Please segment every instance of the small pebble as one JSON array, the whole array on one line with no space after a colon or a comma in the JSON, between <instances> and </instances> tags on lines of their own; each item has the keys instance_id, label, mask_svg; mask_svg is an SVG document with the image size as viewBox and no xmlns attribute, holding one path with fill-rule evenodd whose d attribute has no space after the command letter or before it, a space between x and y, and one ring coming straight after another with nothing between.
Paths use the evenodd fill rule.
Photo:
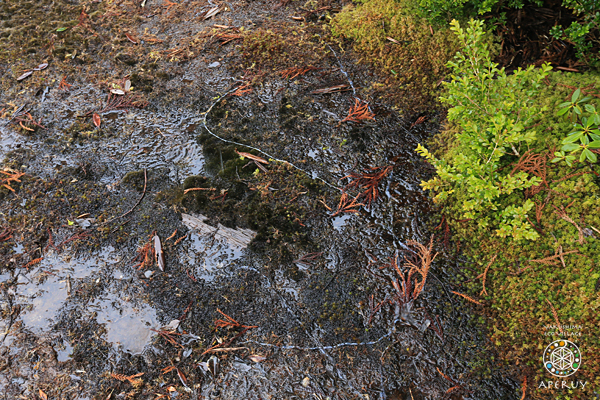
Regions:
<instances>
[{"instance_id":1,"label":"small pebble","mask_svg":"<svg viewBox=\"0 0 600 400\"><path fill-rule=\"evenodd\" d=\"M215 68L220 66L222 64L219 62L214 62L210 64L206 67L211 68Z\"/></svg>"},{"instance_id":2,"label":"small pebble","mask_svg":"<svg viewBox=\"0 0 600 400\"><path fill-rule=\"evenodd\" d=\"M146 278L150 278L154 273L154 271L148 270L144 272L144 274Z\"/></svg>"}]
</instances>

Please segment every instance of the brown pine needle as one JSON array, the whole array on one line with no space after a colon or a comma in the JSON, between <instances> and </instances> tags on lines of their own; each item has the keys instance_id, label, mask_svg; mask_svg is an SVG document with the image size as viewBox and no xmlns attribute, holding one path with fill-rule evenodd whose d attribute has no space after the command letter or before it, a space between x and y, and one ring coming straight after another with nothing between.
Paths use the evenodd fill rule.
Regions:
<instances>
[{"instance_id":1,"label":"brown pine needle","mask_svg":"<svg viewBox=\"0 0 600 400\"><path fill-rule=\"evenodd\" d=\"M184 194L187 194L188 192L195 191L216 191L216 189L214 188L189 188L184 190Z\"/></svg>"},{"instance_id":2,"label":"brown pine needle","mask_svg":"<svg viewBox=\"0 0 600 400\"><path fill-rule=\"evenodd\" d=\"M538 263L546 265L557 265L559 264L559 260L563 258L564 255L572 254L574 253L578 253L578 250L571 250L564 252L562 251L562 247L559 247L560 250L557 250L557 254L542 259L538 259L530 260L528 261L531 262Z\"/></svg>"},{"instance_id":3,"label":"brown pine needle","mask_svg":"<svg viewBox=\"0 0 600 400\"><path fill-rule=\"evenodd\" d=\"M556 209L555 214L556 214L562 219L574 225L578 231L578 233L579 239L578 237L579 244L584 244L585 242L583 232L582 230L577 223L568 216L563 206L561 209L556 208L558 207L553 207Z\"/></svg>"},{"instance_id":4,"label":"brown pine needle","mask_svg":"<svg viewBox=\"0 0 600 400\"><path fill-rule=\"evenodd\" d=\"M30 269L28 268L42 261L43 258L41 257L32 260L22 267L23 268Z\"/></svg>"},{"instance_id":5,"label":"brown pine needle","mask_svg":"<svg viewBox=\"0 0 600 400\"><path fill-rule=\"evenodd\" d=\"M561 334L562 335L564 335L564 332L561 325L556 311L554 307L551 302L547 299L546 300L550 306L557 326L558 327Z\"/></svg>"},{"instance_id":6,"label":"brown pine needle","mask_svg":"<svg viewBox=\"0 0 600 400\"><path fill-rule=\"evenodd\" d=\"M479 305L483 305L480 302L464 294L458 292L452 291L451 292L453 293L460 296L473 303Z\"/></svg>"},{"instance_id":7,"label":"brown pine needle","mask_svg":"<svg viewBox=\"0 0 600 400\"><path fill-rule=\"evenodd\" d=\"M494 255L486 267L484 272L483 274L483 278L482 285L483 283L483 288L480 294L480 296L483 294L487 295L486 287L485 286L487 273L490 267L495 260L497 256L498 255Z\"/></svg>"},{"instance_id":8,"label":"brown pine needle","mask_svg":"<svg viewBox=\"0 0 600 400\"><path fill-rule=\"evenodd\" d=\"M436 369L441 376L450 382L454 384L456 384L456 382L448 376L442 372L439 368L436 367Z\"/></svg>"},{"instance_id":9,"label":"brown pine needle","mask_svg":"<svg viewBox=\"0 0 600 400\"><path fill-rule=\"evenodd\" d=\"M447 395L449 393L460 388L461 387L460 385L456 385L456 386L449 388L446 392Z\"/></svg>"}]
</instances>

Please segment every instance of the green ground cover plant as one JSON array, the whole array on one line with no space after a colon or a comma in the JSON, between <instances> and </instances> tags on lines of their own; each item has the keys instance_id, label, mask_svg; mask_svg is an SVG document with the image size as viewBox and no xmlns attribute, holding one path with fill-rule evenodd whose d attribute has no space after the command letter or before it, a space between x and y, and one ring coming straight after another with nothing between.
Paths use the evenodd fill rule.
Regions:
<instances>
[{"instance_id":1,"label":"green ground cover plant","mask_svg":"<svg viewBox=\"0 0 600 400\"><path fill-rule=\"evenodd\" d=\"M600 384L600 339L597 334L600 323L600 213L600 177L597 161L598 110L600 103L600 76L596 72L576 73L554 71L548 66L507 72L493 63L495 49L481 22L470 22L463 28L456 22L451 25L456 36L443 38L437 45L450 47L423 54L437 58L428 62L438 67L436 78L448 80L439 99L448 109L448 120L443 130L431 140L430 149L420 145L418 151L435 167L437 175L423 185L435 198L441 209L440 218L449 224L456 245L474 266L467 279L457 277L458 290L481 304L477 306L487 319L490 338L526 385L518 392L519 397L539 399L589 399ZM394 20L420 24L419 33L429 31L429 19L421 13L421 18L406 14L411 8L398 1L367 0L345 9L332 23L334 33L354 40L355 49L364 55L364 60L391 72L406 71L407 58L414 50L407 41L404 52L390 53L389 36L398 40L407 37L390 31ZM543 368L542 357L546 345L559 338L570 339L580 346L584 362L573 379L587 382L585 390L547 389L538 387L541 381L556 380ZM458 0L446 8L455 13L462 3L472 12L480 12L469 3ZM556 329L556 325L571 325L576 329ZM457 49L461 50L456 58L447 57ZM445 19L451 14L437 13ZM449 30L439 30L449 36Z\"/></svg>"},{"instance_id":2,"label":"green ground cover plant","mask_svg":"<svg viewBox=\"0 0 600 400\"><path fill-rule=\"evenodd\" d=\"M422 146L418 149L436 168L438 175L422 185L435 194L445 216L465 254L477 267L468 283L457 282L469 296L483 304L483 311L488 318L491 339L529 382L528 398L588 399L600 383L600 359L594 356L600 349L600 339L596 333L600 322L600 274L598 268L600 257L600 182L595 147L597 124L600 76L594 73L578 74L551 72L548 67L518 71L509 76L494 65L480 40L483 29L481 22L471 22L465 31L455 22L453 28L465 46L452 65L454 74L442 99L449 107L447 129L440 134L448 145L436 157ZM542 357L546 345L559 338L574 340L584 355L584 361L575 378L587 382L586 389L564 390L539 388L538 382L553 379L543 368ZM581 329L555 329L557 325L575 326ZM486 169L485 159L494 166Z\"/></svg>"},{"instance_id":3,"label":"green ground cover plant","mask_svg":"<svg viewBox=\"0 0 600 400\"><path fill-rule=\"evenodd\" d=\"M429 95L434 100L439 94L440 81L449 73L447 63L454 55L458 49L458 42L447 27L441 27L434 30L426 19L418 16L413 5L406 0L371 0L359 5L348 5L333 19L331 26L333 35L353 40L354 49L362 56L362 60L372 64L385 74L391 77L391 83L394 87L403 89L403 97L422 95Z\"/></svg>"}]
</instances>

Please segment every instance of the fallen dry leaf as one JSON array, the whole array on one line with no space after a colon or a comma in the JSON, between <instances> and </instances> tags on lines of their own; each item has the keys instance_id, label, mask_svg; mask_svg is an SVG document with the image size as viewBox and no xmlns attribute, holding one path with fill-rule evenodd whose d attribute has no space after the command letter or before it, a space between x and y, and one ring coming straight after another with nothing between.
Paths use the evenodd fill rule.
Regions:
<instances>
[{"instance_id":1,"label":"fallen dry leaf","mask_svg":"<svg viewBox=\"0 0 600 400\"><path fill-rule=\"evenodd\" d=\"M249 358L250 360L257 363L266 360L266 357L258 355L253 355L249 356Z\"/></svg>"},{"instance_id":2,"label":"fallen dry leaf","mask_svg":"<svg viewBox=\"0 0 600 400\"><path fill-rule=\"evenodd\" d=\"M129 41L135 44L139 44L138 43L137 39L133 36L127 33L125 33L125 35Z\"/></svg>"},{"instance_id":3,"label":"fallen dry leaf","mask_svg":"<svg viewBox=\"0 0 600 400\"><path fill-rule=\"evenodd\" d=\"M267 161L262 158L249 153L243 152L239 152L236 148L235 151L239 156L247 158L263 164L268 164L268 161Z\"/></svg>"},{"instance_id":4,"label":"fallen dry leaf","mask_svg":"<svg viewBox=\"0 0 600 400\"><path fill-rule=\"evenodd\" d=\"M93 113L93 121L94 125L98 128L100 128L101 124L101 120L100 116L97 113Z\"/></svg>"},{"instance_id":5,"label":"fallen dry leaf","mask_svg":"<svg viewBox=\"0 0 600 400\"><path fill-rule=\"evenodd\" d=\"M31 75L32 75L33 71L27 71L17 78L17 81L21 81L25 79Z\"/></svg>"}]
</instances>

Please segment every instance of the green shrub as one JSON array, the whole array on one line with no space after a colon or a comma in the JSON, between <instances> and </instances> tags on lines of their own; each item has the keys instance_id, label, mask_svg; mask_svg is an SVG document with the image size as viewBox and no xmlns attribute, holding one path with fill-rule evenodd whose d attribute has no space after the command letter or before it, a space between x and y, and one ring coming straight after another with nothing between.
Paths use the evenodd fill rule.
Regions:
<instances>
[{"instance_id":1,"label":"green shrub","mask_svg":"<svg viewBox=\"0 0 600 400\"><path fill-rule=\"evenodd\" d=\"M558 162L564 160L570 167L575 159L577 154L581 153L579 157L580 162L588 161L593 163L597 162L597 155L589 149L596 149L600 148L600 115L593 104L584 104L585 115L581 105L591 100L591 97L581 97L581 89L576 89L572 95L570 101L564 102L559 106L558 116L564 115L576 119L573 129L562 141L561 151L554 153L555 157L551 162Z\"/></svg>"},{"instance_id":2,"label":"green shrub","mask_svg":"<svg viewBox=\"0 0 600 400\"><path fill-rule=\"evenodd\" d=\"M518 69L510 76L491 61L489 48L484 39L483 22L471 20L466 31L462 29L457 21L451 22L452 30L456 33L463 48L449 64L453 71L452 82L445 84L447 94L440 99L449 106L448 120L460 126L460 131L457 135L458 142L451 155L445 159L438 160L422 146L418 146L417 151L436 167L437 176L430 181L421 183L423 187L436 193L435 200L442 203L450 197L462 204L462 218L477 220L479 227L493 227L500 237L510 236L516 239L536 239L538 235L526 219L526 214L534 207L530 199L519 205L501 206L507 196L540 183L539 178L530 176L522 171L512 173L508 167L510 155L520 157L536 138L536 131L530 128L538 114L544 112L533 101L542 81L551 69L548 64L539 69L529 68L525 70Z\"/></svg>"}]
</instances>

